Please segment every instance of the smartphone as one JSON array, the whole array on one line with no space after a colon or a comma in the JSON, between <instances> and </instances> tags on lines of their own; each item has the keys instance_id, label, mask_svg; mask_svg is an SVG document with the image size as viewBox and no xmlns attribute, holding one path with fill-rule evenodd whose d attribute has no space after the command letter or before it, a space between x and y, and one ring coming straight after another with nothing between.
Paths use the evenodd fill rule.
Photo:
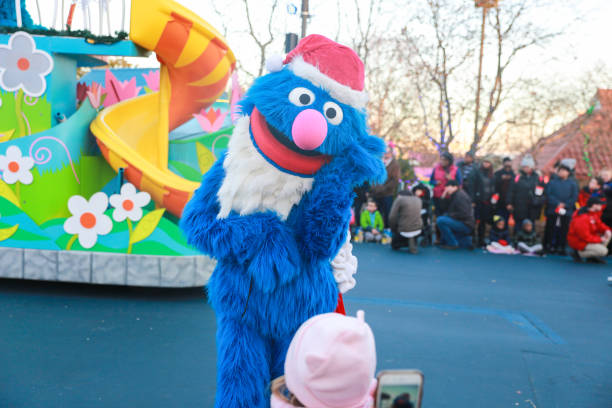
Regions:
<instances>
[{"instance_id":1,"label":"smartphone","mask_svg":"<svg viewBox=\"0 0 612 408\"><path fill-rule=\"evenodd\" d=\"M377 375L378 385L376 395L376 408L420 408L422 399L424 378L423 373L417 370L386 370L381 372Z\"/></svg>"}]
</instances>

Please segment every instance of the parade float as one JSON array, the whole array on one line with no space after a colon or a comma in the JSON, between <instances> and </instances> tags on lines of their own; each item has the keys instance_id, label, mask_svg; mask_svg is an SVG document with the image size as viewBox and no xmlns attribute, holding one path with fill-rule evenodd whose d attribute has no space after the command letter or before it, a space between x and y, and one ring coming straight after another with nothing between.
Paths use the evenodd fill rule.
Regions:
<instances>
[{"instance_id":1,"label":"parade float","mask_svg":"<svg viewBox=\"0 0 612 408\"><path fill-rule=\"evenodd\" d=\"M205 21L186 8L170 0L131 0L129 39L97 40L92 35L78 36L69 31L46 30L42 27L28 27L23 18L29 16L24 6L16 11L13 27L1 18L0 56L0 277L124 285L180 287L205 285L214 267L214 261L189 246L178 227L182 209L198 186L201 178L227 146L232 127L229 97L224 93L235 66L235 57L222 36ZM105 56L144 57L155 52L160 64L160 69L95 69L107 64ZM77 81L77 68L93 68Z\"/></svg>"}]
</instances>

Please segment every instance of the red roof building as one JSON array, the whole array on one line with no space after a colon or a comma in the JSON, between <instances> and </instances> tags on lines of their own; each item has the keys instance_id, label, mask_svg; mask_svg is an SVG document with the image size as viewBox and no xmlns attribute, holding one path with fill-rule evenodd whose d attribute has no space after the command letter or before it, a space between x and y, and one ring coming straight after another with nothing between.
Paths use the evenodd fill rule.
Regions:
<instances>
[{"instance_id":1,"label":"red roof building","mask_svg":"<svg viewBox=\"0 0 612 408\"><path fill-rule=\"evenodd\" d=\"M598 89L593 101L591 108L547 137L538 142L531 152L537 164L537 168L545 172L549 172L553 170L555 163L564 158L574 158L576 162L575 174L577 179L584 181L593 175L597 175L604 168L612 168L612 90L606 89Z\"/></svg>"}]
</instances>

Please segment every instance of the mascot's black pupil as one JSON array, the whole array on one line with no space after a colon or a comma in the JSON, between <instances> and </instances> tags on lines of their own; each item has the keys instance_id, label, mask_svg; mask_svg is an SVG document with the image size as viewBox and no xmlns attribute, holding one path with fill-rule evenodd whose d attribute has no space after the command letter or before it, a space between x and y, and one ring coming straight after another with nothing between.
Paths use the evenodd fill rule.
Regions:
<instances>
[{"instance_id":1,"label":"mascot's black pupil","mask_svg":"<svg viewBox=\"0 0 612 408\"><path fill-rule=\"evenodd\" d=\"M310 100L311 99L309 95L304 93L305 94L301 94L299 98L300 103L304 104L305 105L309 104Z\"/></svg>"},{"instance_id":2,"label":"mascot's black pupil","mask_svg":"<svg viewBox=\"0 0 612 408\"><path fill-rule=\"evenodd\" d=\"M328 108L325 113L328 118L332 119L336 117L336 110L333 108Z\"/></svg>"}]
</instances>

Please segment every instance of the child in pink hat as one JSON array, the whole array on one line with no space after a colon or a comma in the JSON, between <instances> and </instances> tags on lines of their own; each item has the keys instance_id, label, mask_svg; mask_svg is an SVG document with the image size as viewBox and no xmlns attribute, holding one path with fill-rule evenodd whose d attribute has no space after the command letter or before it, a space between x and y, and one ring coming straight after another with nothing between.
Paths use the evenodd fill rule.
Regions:
<instances>
[{"instance_id":1,"label":"child in pink hat","mask_svg":"<svg viewBox=\"0 0 612 408\"><path fill-rule=\"evenodd\" d=\"M285 376L277 378L272 384L271 408L305 407L310 408L369 408L373 406L377 382L374 377L376 366L376 352L373 334L369 326L364 320L364 311L358 311L356 318L333 313L321 314L308 320L300 326L289 347L285 362Z\"/></svg>"}]
</instances>

